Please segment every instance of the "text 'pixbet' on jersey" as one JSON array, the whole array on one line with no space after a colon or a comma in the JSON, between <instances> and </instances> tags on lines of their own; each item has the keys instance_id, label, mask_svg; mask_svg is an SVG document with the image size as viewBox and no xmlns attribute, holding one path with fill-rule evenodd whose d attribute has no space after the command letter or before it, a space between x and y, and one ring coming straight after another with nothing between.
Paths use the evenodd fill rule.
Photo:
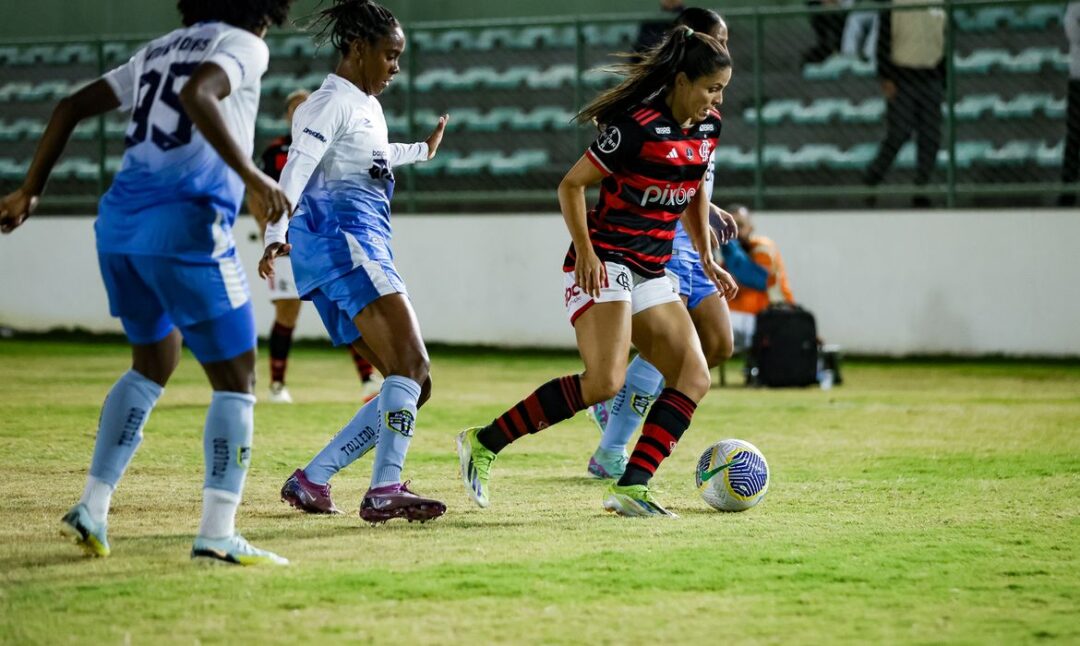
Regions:
<instances>
[{"instance_id":1,"label":"text 'pixbet' on jersey","mask_svg":"<svg viewBox=\"0 0 1080 646\"><path fill-rule=\"evenodd\" d=\"M672 189L670 183L663 188L653 185L648 186L643 193L640 205L644 207L649 204L653 203L663 206L683 206L692 200L697 192L697 188L686 188L680 187Z\"/></svg>"}]
</instances>

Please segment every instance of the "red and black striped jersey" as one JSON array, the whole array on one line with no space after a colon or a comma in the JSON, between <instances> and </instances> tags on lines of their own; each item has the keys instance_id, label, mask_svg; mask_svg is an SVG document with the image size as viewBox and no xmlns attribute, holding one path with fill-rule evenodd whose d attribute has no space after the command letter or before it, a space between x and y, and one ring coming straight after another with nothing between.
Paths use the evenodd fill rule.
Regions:
<instances>
[{"instance_id":1,"label":"red and black striped jersey","mask_svg":"<svg viewBox=\"0 0 1080 646\"><path fill-rule=\"evenodd\" d=\"M292 141L291 134L273 139L261 155L262 171L276 181L279 181L281 173L287 161L289 151Z\"/></svg>"},{"instance_id":2,"label":"red and black striped jersey","mask_svg":"<svg viewBox=\"0 0 1080 646\"><path fill-rule=\"evenodd\" d=\"M586 157L604 173L598 204L588 213L589 236L594 249L600 259L624 264L636 273L651 278L662 276L671 254L677 221L697 192L721 132L721 115L713 109L705 120L688 128L681 128L661 98L642 104L612 122L587 149ZM572 244L564 262L564 271L573 271L577 257Z\"/></svg>"}]
</instances>

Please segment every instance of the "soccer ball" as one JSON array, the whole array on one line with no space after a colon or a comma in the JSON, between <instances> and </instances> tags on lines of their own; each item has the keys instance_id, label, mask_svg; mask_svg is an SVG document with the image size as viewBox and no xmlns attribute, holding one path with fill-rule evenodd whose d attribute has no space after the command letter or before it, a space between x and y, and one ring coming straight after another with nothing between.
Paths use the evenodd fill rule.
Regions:
<instances>
[{"instance_id":1,"label":"soccer ball","mask_svg":"<svg viewBox=\"0 0 1080 646\"><path fill-rule=\"evenodd\" d=\"M748 442L736 439L729 439L715 443L704 452L698 461L695 476L697 489L707 504L720 511L736 512L748 509L756 505L767 493L769 482L769 470L764 456L755 446Z\"/></svg>"}]
</instances>

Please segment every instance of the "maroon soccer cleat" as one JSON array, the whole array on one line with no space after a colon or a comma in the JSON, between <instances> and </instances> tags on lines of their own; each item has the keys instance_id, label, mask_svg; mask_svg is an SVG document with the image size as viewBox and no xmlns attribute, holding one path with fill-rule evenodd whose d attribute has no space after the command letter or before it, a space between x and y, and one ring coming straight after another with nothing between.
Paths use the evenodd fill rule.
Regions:
<instances>
[{"instance_id":1,"label":"maroon soccer cleat","mask_svg":"<svg viewBox=\"0 0 1080 646\"><path fill-rule=\"evenodd\" d=\"M369 489L362 501L359 512L360 518L375 525L396 518L406 518L409 522L416 521L424 522L437 518L445 513L447 507L442 502L422 497L410 491L407 482Z\"/></svg>"},{"instance_id":2,"label":"maroon soccer cleat","mask_svg":"<svg viewBox=\"0 0 1080 646\"><path fill-rule=\"evenodd\" d=\"M297 469L286 481L281 490L281 500L288 503L293 507L307 513L320 514L338 514L342 513L335 505L331 498L329 484L319 485L309 481L302 469Z\"/></svg>"}]
</instances>

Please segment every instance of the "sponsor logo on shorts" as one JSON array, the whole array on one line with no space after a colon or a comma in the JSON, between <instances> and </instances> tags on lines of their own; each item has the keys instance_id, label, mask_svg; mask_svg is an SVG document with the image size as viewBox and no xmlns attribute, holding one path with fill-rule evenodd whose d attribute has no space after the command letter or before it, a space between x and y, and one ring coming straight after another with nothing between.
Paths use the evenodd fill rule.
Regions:
<instances>
[{"instance_id":1,"label":"sponsor logo on shorts","mask_svg":"<svg viewBox=\"0 0 1080 646\"><path fill-rule=\"evenodd\" d=\"M411 411L407 410L399 410L386 412L385 421L387 427L405 437L412 437L414 425L414 416Z\"/></svg>"},{"instance_id":2,"label":"sponsor logo on shorts","mask_svg":"<svg viewBox=\"0 0 1080 646\"><path fill-rule=\"evenodd\" d=\"M617 126L609 126L598 138L596 143L598 148L601 152L610 154L617 150L621 142L621 133Z\"/></svg>"},{"instance_id":3,"label":"sponsor logo on shorts","mask_svg":"<svg viewBox=\"0 0 1080 646\"><path fill-rule=\"evenodd\" d=\"M565 306L568 307L572 301L581 297L582 293L581 287L576 284L572 286L565 289Z\"/></svg>"},{"instance_id":4,"label":"sponsor logo on shorts","mask_svg":"<svg viewBox=\"0 0 1080 646\"><path fill-rule=\"evenodd\" d=\"M309 128L305 127L302 132L311 136L324 143L328 142L325 137L325 136L320 133Z\"/></svg>"},{"instance_id":5,"label":"sponsor logo on shorts","mask_svg":"<svg viewBox=\"0 0 1080 646\"><path fill-rule=\"evenodd\" d=\"M697 192L697 188L672 188L669 183L662 188L654 185L647 187L643 193L640 205L644 207L651 203L653 203L663 206L683 206L693 199Z\"/></svg>"}]
</instances>

